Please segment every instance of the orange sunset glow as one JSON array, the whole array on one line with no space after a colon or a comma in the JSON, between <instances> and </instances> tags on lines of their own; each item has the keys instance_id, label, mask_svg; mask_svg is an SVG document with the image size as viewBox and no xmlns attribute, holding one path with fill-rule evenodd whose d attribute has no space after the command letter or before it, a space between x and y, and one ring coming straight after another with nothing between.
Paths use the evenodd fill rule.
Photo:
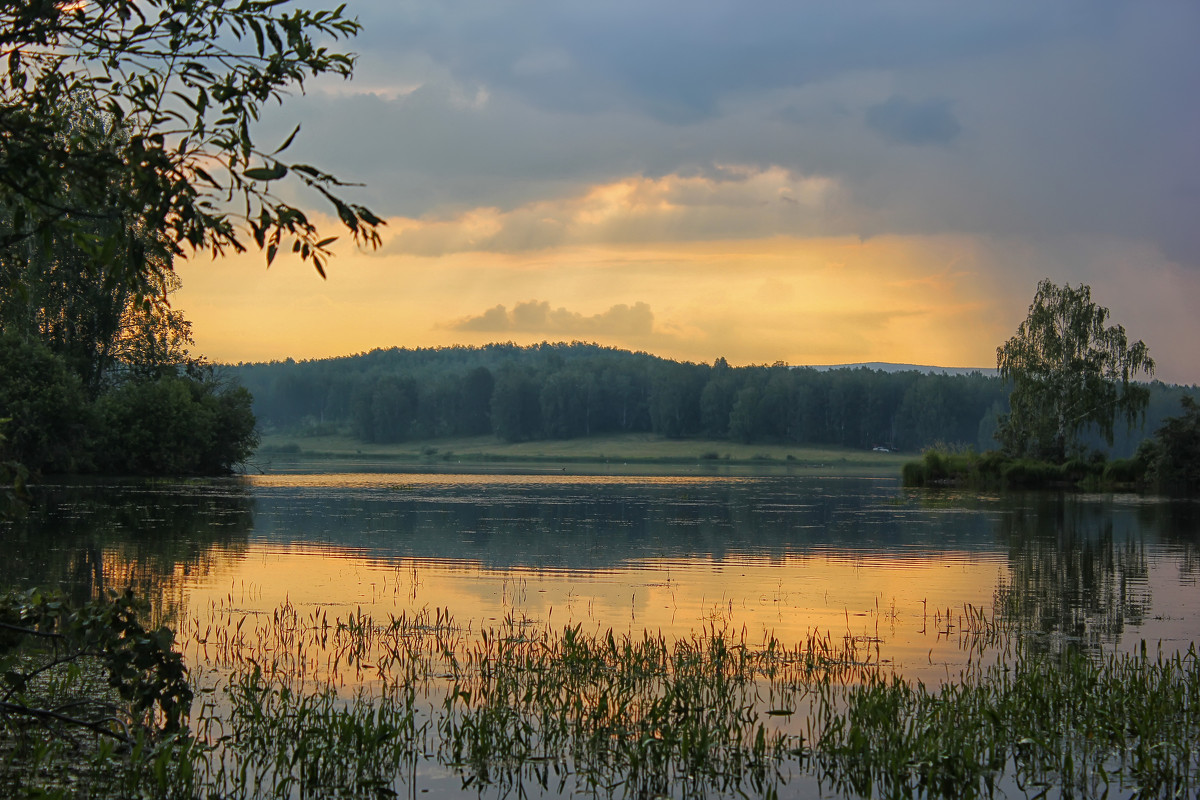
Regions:
<instances>
[{"instance_id":1,"label":"orange sunset glow","mask_svg":"<svg viewBox=\"0 0 1200 800\"><path fill-rule=\"evenodd\" d=\"M994 367L995 347L1011 335L1026 306L1025 287L1008 286L994 277L996 251L967 237L800 238L781 236L720 241L569 245L528 252L457 252L432 257L388 252L400 231L411 232L421 227L412 220L400 220L385 232L385 244L380 254L341 248L324 281L307 265L283 260L266 270L262 255L253 252L211 263L197 259L177 265L185 284L174 302L195 322L198 348L213 359L229 362L329 357L391 346L425 347L493 342L588 341L704 363L721 356L736 364L784 362L801 365L881 361L959 367ZM541 302L562 314L524 326L511 315L519 304ZM1154 305L1142 287L1130 286L1110 304L1116 309ZM1171 341L1163 335L1160 360L1183 381L1189 373L1172 360ZM610 310L641 304L650 312L637 319L614 317ZM505 323L484 325L483 314L504 305ZM1179 276L1184 292L1195 282Z\"/></svg>"},{"instance_id":2,"label":"orange sunset glow","mask_svg":"<svg viewBox=\"0 0 1200 800\"><path fill-rule=\"evenodd\" d=\"M377 252L339 248L324 282L310 268L249 253L212 263L201 255L176 265L185 282L174 303L193 319L198 351L224 362L339 356L378 348L584 340L698 362L821 364L880 362L987 368L1024 315L1039 280L1088 285L1132 338L1146 341L1166 382L1200 382L1190 343L1200 336L1200 241L1195 237L1198 125L1189 70L1196 10L1188 4L1060 17L1035 7L882 7L859 13L803 4L754 17L717 11L683 19L666 5L637 14L625 8L462 9L461 14L360 0L348 9L363 25L354 81L320 81L265 114L257 138L273 142L300 124L293 155L363 185L346 191L387 221ZM328 235L340 233L321 198L294 195Z\"/></svg>"}]
</instances>

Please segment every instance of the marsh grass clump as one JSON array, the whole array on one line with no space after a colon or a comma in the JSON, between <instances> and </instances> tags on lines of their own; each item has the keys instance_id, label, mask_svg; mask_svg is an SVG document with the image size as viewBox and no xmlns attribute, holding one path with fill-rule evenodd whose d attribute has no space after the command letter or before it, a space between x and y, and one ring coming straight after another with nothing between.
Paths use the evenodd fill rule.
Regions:
<instances>
[{"instance_id":1,"label":"marsh grass clump","mask_svg":"<svg viewBox=\"0 0 1200 800\"><path fill-rule=\"evenodd\" d=\"M206 784L237 794L245 792L254 797L288 797L293 796L352 797L389 795L398 775L409 775L420 751L424 723L418 719L413 694L401 692L370 696L361 689L346 699L328 684L308 693L265 678L260 669L236 675L227 689L228 717L206 715L200 719L200 740L211 741L215 730L225 731L215 740L219 745L202 765Z\"/></svg>"},{"instance_id":2,"label":"marsh grass clump","mask_svg":"<svg viewBox=\"0 0 1200 800\"><path fill-rule=\"evenodd\" d=\"M456 624L448 612L434 610L377 622L358 611L332 622L322 610L304 614L287 604L272 614L253 617L217 609L220 625L192 623L195 646L207 649L226 677L201 693L210 696L192 729L210 752L195 766L206 784L226 795L261 797L386 795L412 786L417 764L434 764L459 776L465 785L502 791L532 788L551 794L578 791L608 796L771 794L779 786L779 768L798 751L803 739L777 723L797 713L813 679L848 684L879 667L857 641L813 634L792 648L769 636L757 643L716 625L684 639L584 631L579 624L557 631L511 615L498 626L474 633Z\"/></svg>"},{"instance_id":3,"label":"marsh grass clump","mask_svg":"<svg viewBox=\"0 0 1200 800\"><path fill-rule=\"evenodd\" d=\"M874 679L848 690L844 714L831 711L837 705L827 698L820 703L822 732L816 746L822 776L843 793L862 796L911 797L993 797L1002 789L1040 796L1056 787L1064 796L1105 797L1113 788L1142 797L1182 797L1195 792L1200 774L1200 671L1194 646L1184 654L1147 656L1144 645L1140 653L1091 658L1073 649L1055 657L1026 655L1019 649L1013 659L965 672L960 680L934 689L895 677Z\"/></svg>"}]
</instances>

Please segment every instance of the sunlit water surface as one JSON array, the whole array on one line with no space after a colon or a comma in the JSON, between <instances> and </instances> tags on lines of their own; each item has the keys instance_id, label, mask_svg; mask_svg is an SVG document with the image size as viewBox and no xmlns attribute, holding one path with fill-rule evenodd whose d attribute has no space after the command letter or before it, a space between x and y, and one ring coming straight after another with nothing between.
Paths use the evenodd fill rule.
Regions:
<instances>
[{"instance_id":1,"label":"sunlit water surface","mask_svg":"<svg viewBox=\"0 0 1200 800\"><path fill-rule=\"evenodd\" d=\"M10 527L0 580L9 584L57 584L80 596L133 584L167 621L257 618L284 606L334 619L362 613L379 622L442 608L468 632L514 623L557 630L576 625L589 632L659 633L670 639L705 630L724 630L757 642L769 635L790 644L816 633L855 643L867 657L923 681L952 680L968 663L995 658L974 620L1004 616L1011 628L1038 648L1076 642L1097 650L1132 649L1144 641L1169 649L1184 648L1197 637L1200 606L1197 507L1130 496L905 491L889 478L575 476L563 474L364 474L262 475L218 482L103 483L40 487L30 520ZM193 641L185 651L195 667L206 655Z\"/></svg>"}]
</instances>

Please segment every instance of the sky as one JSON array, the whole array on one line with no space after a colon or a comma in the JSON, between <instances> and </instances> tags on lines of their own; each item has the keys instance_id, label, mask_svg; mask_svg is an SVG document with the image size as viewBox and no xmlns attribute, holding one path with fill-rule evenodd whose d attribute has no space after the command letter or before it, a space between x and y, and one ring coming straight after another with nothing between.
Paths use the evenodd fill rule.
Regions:
<instances>
[{"instance_id":1,"label":"sky","mask_svg":"<svg viewBox=\"0 0 1200 800\"><path fill-rule=\"evenodd\" d=\"M966 3L955 0L857 0L853 3L641 0L349 0L346 10L365 30L347 46L359 56L353 81L317 81L265 115L255 137L265 145L302 125L291 156L366 185L347 192L387 221L378 251L338 245L325 280L307 265L279 259L268 269L261 253L177 263L184 284L173 302L193 321L198 350L218 362L326 357L389 347L580 340L697 362L831 364L879 361L959 367L994 367L996 348L1017 331L1040 280L1087 285L1132 339L1146 341L1163 381L1200 384L1200 47L1200 4L1193 0ZM319 198L295 196L298 203L319 212Z\"/></svg>"}]
</instances>

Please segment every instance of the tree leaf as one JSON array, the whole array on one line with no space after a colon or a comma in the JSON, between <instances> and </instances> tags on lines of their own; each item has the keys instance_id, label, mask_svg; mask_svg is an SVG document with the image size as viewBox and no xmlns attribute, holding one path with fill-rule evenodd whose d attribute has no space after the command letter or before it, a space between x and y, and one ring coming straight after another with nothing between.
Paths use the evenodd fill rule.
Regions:
<instances>
[{"instance_id":1,"label":"tree leaf","mask_svg":"<svg viewBox=\"0 0 1200 800\"><path fill-rule=\"evenodd\" d=\"M287 167L282 164L276 162L270 167L261 167L248 169L243 172L244 176L252 180L261 181L269 181L281 179L287 175L288 171Z\"/></svg>"}]
</instances>

